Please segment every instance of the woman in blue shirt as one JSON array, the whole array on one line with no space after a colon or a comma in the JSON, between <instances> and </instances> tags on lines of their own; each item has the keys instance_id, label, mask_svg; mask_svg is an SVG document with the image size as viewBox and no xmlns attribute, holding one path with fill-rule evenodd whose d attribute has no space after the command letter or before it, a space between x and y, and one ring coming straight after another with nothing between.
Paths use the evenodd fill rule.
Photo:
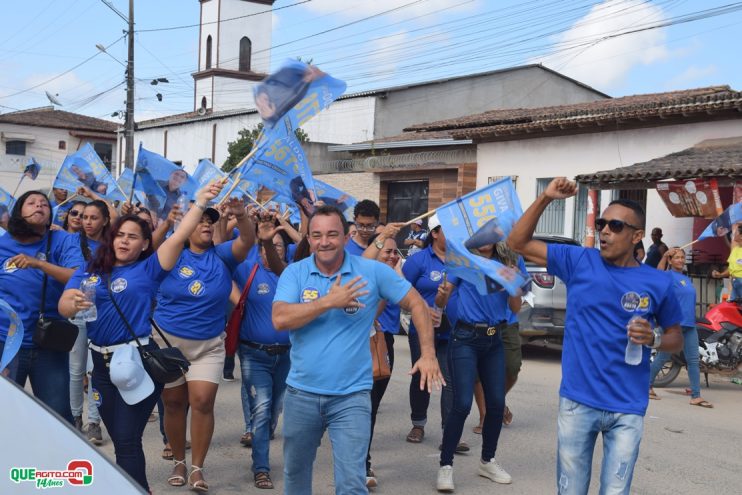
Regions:
<instances>
[{"instance_id":1,"label":"woman in blue shirt","mask_svg":"<svg viewBox=\"0 0 742 495\"><path fill-rule=\"evenodd\" d=\"M167 481L172 487L186 484L186 470L185 459L187 415L191 411L190 431L192 450L191 472L188 476L188 485L204 491L208 489L202 470L214 429L214 404L224 365L225 355L224 340L225 316L231 289L232 273L245 258L255 239L255 228L241 200L230 199L226 213L232 213L237 220L240 234L237 238L215 246L213 241L214 227L220 216L216 209L209 208L204 211L196 229L188 238L187 248L183 250L174 269L165 279L160 286L153 318L171 344L180 349L191 364L184 378L165 385L162 395L165 412L165 433L173 451L174 469ZM156 333L155 339L160 346L164 345Z\"/></svg>"},{"instance_id":2,"label":"woman in blue shirt","mask_svg":"<svg viewBox=\"0 0 742 495\"><path fill-rule=\"evenodd\" d=\"M207 186L197 193L195 205L185 214L178 229L159 248L152 257L152 234L148 224L137 216L127 215L118 218L106 239L86 269L78 269L69 281L59 302L59 312L68 318L91 306L79 289L83 279L96 284L95 304L97 308L97 320L88 323L88 334L93 361L93 385L99 411L114 444L117 464L145 489L149 489L146 474L145 458L142 447L142 434L162 388L162 384L155 384L147 396L132 400L130 388L119 390L114 383L111 371L116 360L114 352L120 349L125 356L128 350L123 347L137 345L129 329L133 330L145 349L156 348L156 343L148 341L151 330L149 319L153 300L160 284L177 263L186 241L199 224L207 203L216 197L223 187L222 181ZM148 377L143 379L140 373L132 386L137 387L152 383ZM128 368L141 371L141 364L131 361ZM124 322L113 302L114 301L128 321Z\"/></svg>"},{"instance_id":3,"label":"woman in blue shirt","mask_svg":"<svg viewBox=\"0 0 742 495\"><path fill-rule=\"evenodd\" d=\"M48 280L46 289L44 313L46 317L58 318L57 305L64 285L77 267L83 264L78 248L69 243L70 235L62 231L50 231L51 219L51 210L48 198L40 191L29 191L19 197L12 209L7 234L0 237L0 299L4 300L16 311L24 326L25 331L20 350L9 366L10 375L22 388L29 378L34 395L65 419L72 422L69 391L69 353L42 349L35 345L32 339L39 315L44 277ZM9 321L5 312L0 312L0 354L8 336Z\"/></svg>"},{"instance_id":4,"label":"woman in blue shirt","mask_svg":"<svg viewBox=\"0 0 742 495\"><path fill-rule=\"evenodd\" d=\"M258 233L260 240L259 256L251 257L237 268L234 278L241 293L254 269L255 274L248 290L239 338L240 342L238 351L242 377L242 388L250 397L243 396L243 410L247 409L245 416L251 416L252 440L252 467L255 487L269 490L274 487L270 476L269 447L272 430L281 412L287 377L290 367L290 345L288 332L276 331L272 323L271 310L279 275L272 271L268 260L269 250L273 249L281 260L285 260L285 241L271 222L260 222Z\"/></svg>"},{"instance_id":5,"label":"woman in blue shirt","mask_svg":"<svg viewBox=\"0 0 742 495\"><path fill-rule=\"evenodd\" d=\"M494 292L487 295L480 295L473 283L452 276L447 283L441 284L435 301L438 306L444 305L455 286L458 293L457 322L451 333L448 358L450 375L453 386L453 405L444 428L437 487L439 491L453 491L453 455L462 433L465 421L471 409L475 380L479 377L484 393L486 414L483 421L481 458L478 464L478 474L499 483L511 483L511 477L494 459L502 424L505 400L505 367L504 350L501 334L508 322L508 308L516 314L520 309L521 301L520 296L509 297L505 291ZM496 247L492 244L478 248L479 254L487 258L497 258Z\"/></svg>"},{"instance_id":6,"label":"woman in blue shirt","mask_svg":"<svg viewBox=\"0 0 742 495\"><path fill-rule=\"evenodd\" d=\"M63 230L71 234L79 232L82 228L82 216L86 203L82 201L73 201L62 225Z\"/></svg>"},{"instance_id":7,"label":"woman in blue shirt","mask_svg":"<svg viewBox=\"0 0 742 495\"><path fill-rule=\"evenodd\" d=\"M695 324L696 292L692 280L684 274L686 258L686 252L679 248L668 249L656 268L662 270L668 269L673 278L673 290L680 304L682 312L681 326L684 340L684 347L683 351L686 359L690 386L690 404L711 409L714 405L703 399L700 392L700 377L698 336ZM651 399L659 399L653 388L655 378L666 362L671 359L671 354L666 352L658 352L651 364L650 375L651 379L649 395Z\"/></svg>"}]
</instances>

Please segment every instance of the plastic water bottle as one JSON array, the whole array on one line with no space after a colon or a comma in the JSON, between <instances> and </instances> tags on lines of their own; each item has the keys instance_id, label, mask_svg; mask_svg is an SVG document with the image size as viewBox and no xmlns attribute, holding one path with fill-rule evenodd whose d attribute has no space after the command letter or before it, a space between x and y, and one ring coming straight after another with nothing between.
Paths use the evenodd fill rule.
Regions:
<instances>
[{"instance_id":1,"label":"plastic water bottle","mask_svg":"<svg viewBox=\"0 0 742 495\"><path fill-rule=\"evenodd\" d=\"M642 345L634 343L628 336L627 332L627 344L625 352L625 362L630 365L638 365L642 362L643 352ZM636 320L641 318L638 316L633 316L627 325L627 330L633 325Z\"/></svg>"},{"instance_id":2,"label":"plastic water bottle","mask_svg":"<svg viewBox=\"0 0 742 495\"><path fill-rule=\"evenodd\" d=\"M437 306L439 305L434 305L433 309L439 316L437 322L433 322L433 328L439 328L441 324L443 311L444 311L444 308Z\"/></svg>"},{"instance_id":3,"label":"plastic water bottle","mask_svg":"<svg viewBox=\"0 0 742 495\"><path fill-rule=\"evenodd\" d=\"M84 294L86 301L92 302L92 306L80 312L79 316L83 321L89 322L97 320L97 308L95 304L96 296L96 285L88 279L85 279L81 284L80 289Z\"/></svg>"},{"instance_id":4,"label":"plastic water bottle","mask_svg":"<svg viewBox=\"0 0 742 495\"><path fill-rule=\"evenodd\" d=\"M179 207L179 212L183 215L187 214L189 203L188 196L185 194L181 194L175 204ZM179 226L180 222L179 220L174 223L173 231L176 231Z\"/></svg>"}]
</instances>

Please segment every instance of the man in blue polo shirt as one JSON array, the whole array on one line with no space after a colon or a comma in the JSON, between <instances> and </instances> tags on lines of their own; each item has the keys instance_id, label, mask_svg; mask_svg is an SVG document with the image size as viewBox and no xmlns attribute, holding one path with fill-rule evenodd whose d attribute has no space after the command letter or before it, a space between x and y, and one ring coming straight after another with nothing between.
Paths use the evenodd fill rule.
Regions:
<instances>
[{"instance_id":1,"label":"man in blue polo shirt","mask_svg":"<svg viewBox=\"0 0 742 495\"><path fill-rule=\"evenodd\" d=\"M648 403L650 347L671 353L679 351L683 344L679 321L680 309L672 290L672 280L668 274L639 263L633 256L634 247L644 236L645 215L641 206L631 200L614 200L594 223L600 240L600 250L568 245L548 244L532 238L540 216L553 200L575 196L577 185L563 177L554 179L514 226L507 241L511 248L531 261L545 267L567 285L568 293L562 362L558 432L557 484L559 494L587 494L590 482L593 453L597 435L602 432L604 449L600 481L600 493L628 494L643 430L643 419ZM628 341L643 348L642 361L637 365L626 364L625 353ZM652 330L652 321L659 327Z\"/></svg>"},{"instance_id":2,"label":"man in blue polo shirt","mask_svg":"<svg viewBox=\"0 0 742 495\"><path fill-rule=\"evenodd\" d=\"M366 493L365 463L370 434L370 392L373 383L369 341L370 332L380 299L385 299L410 311L420 339L421 357L411 370L421 374L421 387L440 387L443 382L433 346L433 330L425 302L409 283L384 264L349 254L344 248L348 235L348 226L341 212L335 207L325 205L318 208L309 223L309 240L313 256L288 266L280 276L272 310L273 325L278 330L291 330L291 363L284 404L284 456L285 494L311 494L313 462L324 431L328 429L334 457L335 490L337 494Z\"/></svg>"}]
</instances>

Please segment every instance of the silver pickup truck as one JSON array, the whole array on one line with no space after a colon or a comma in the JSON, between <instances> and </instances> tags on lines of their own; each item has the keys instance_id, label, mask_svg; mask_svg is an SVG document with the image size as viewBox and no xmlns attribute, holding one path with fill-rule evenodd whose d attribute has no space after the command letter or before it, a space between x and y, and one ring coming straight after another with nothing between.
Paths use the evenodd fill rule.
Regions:
<instances>
[{"instance_id":1,"label":"silver pickup truck","mask_svg":"<svg viewBox=\"0 0 742 495\"><path fill-rule=\"evenodd\" d=\"M558 278L547 272L545 268L526 261L526 268L532 279L532 304L524 303L519 314L519 325L522 344L537 344L553 346L561 346L563 339L567 293L565 284ZM533 238L549 243L569 244L579 246L578 242L570 238L555 236L543 236L537 235Z\"/></svg>"}]
</instances>

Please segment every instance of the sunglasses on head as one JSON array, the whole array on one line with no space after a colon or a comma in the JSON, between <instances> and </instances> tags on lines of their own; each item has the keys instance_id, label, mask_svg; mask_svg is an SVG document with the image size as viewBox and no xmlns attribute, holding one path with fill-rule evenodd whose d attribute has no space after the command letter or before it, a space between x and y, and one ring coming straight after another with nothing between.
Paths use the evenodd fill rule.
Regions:
<instances>
[{"instance_id":1,"label":"sunglasses on head","mask_svg":"<svg viewBox=\"0 0 742 495\"><path fill-rule=\"evenodd\" d=\"M636 230L640 230L643 228L636 226L632 225L624 221L615 219L607 220L603 218L598 218L595 222L595 227L598 232L603 230L607 225L611 232L615 233L619 233L623 231L624 227L629 227Z\"/></svg>"}]
</instances>

